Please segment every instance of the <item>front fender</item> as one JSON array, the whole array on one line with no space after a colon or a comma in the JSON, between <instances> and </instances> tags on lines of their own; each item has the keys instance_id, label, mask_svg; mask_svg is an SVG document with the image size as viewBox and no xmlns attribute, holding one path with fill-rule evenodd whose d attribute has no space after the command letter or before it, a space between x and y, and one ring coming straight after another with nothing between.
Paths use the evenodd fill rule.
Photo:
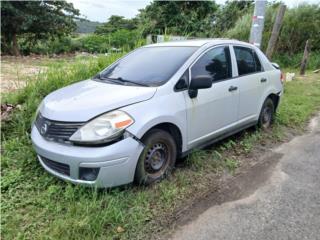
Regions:
<instances>
[{"instance_id":1,"label":"front fender","mask_svg":"<svg viewBox=\"0 0 320 240\"><path fill-rule=\"evenodd\" d=\"M155 126L159 124L170 123L176 126L180 131L182 138L182 151L185 151L186 149L187 118L184 98L181 93L175 93L164 96L160 96L152 99L148 101L142 102L122 108L122 109L130 114L134 119L135 123L130 126L127 130L134 135L139 139L143 137L145 133Z\"/></svg>"}]
</instances>

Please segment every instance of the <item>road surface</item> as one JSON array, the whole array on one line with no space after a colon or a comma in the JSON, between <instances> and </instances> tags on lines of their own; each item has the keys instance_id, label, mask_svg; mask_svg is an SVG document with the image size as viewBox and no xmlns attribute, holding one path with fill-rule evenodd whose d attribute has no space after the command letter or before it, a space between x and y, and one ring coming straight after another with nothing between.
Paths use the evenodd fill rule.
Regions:
<instances>
[{"instance_id":1,"label":"road surface","mask_svg":"<svg viewBox=\"0 0 320 240\"><path fill-rule=\"evenodd\" d=\"M296 137L288 143L283 144L272 152L278 155L279 159L273 168L267 179L253 191L249 195L235 201L231 201L210 207L194 219L186 224L179 227L170 237L175 240L205 240L224 239L228 240L239 239L295 239L299 240L304 239L320 239L320 117L315 117L310 124L310 131L304 135Z\"/></svg>"}]
</instances>

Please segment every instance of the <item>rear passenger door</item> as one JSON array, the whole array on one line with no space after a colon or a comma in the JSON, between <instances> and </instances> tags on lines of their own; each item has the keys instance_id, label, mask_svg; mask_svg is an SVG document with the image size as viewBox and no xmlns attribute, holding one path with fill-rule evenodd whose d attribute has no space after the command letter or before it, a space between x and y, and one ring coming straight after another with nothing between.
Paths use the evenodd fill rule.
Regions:
<instances>
[{"instance_id":1,"label":"rear passenger door","mask_svg":"<svg viewBox=\"0 0 320 240\"><path fill-rule=\"evenodd\" d=\"M266 84L268 80L266 76L260 61L254 49L248 47L240 46L233 46L235 56L237 64L238 76L239 96L238 121L246 122L250 122L256 119L259 114L260 109L258 109L263 88Z\"/></svg>"}]
</instances>

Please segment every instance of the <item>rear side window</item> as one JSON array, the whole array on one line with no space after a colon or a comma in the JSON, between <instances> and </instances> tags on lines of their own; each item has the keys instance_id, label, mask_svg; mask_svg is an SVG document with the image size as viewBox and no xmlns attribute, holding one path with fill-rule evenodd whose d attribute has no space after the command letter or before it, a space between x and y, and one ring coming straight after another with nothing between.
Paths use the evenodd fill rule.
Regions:
<instances>
[{"instance_id":1,"label":"rear side window","mask_svg":"<svg viewBox=\"0 0 320 240\"><path fill-rule=\"evenodd\" d=\"M199 75L203 75L208 76L212 78L213 82L225 79L231 78L232 76L231 60L229 48L228 46L224 46L222 47L217 47L205 53L191 68L191 77L193 78Z\"/></svg>"},{"instance_id":2,"label":"rear side window","mask_svg":"<svg viewBox=\"0 0 320 240\"><path fill-rule=\"evenodd\" d=\"M236 46L234 49L237 62L238 70L238 72L240 76L242 75L249 74L262 71L262 67L259 59L255 51L249 48Z\"/></svg>"},{"instance_id":3,"label":"rear side window","mask_svg":"<svg viewBox=\"0 0 320 240\"><path fill-rule=\"evenodd\" d=\"M254 55L256 66L256 71L258 72L263 71L263 69L261 65L261 63L256 52L254 50L253 53L254 51Z\"/></svg>"}]
</instances>

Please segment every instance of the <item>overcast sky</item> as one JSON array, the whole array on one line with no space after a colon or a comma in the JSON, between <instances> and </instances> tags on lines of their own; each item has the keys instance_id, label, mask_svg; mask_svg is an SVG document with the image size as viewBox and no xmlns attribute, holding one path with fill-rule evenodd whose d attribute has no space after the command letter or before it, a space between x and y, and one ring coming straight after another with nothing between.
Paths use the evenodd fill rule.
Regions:
<instances>
[{"instance_id":1,"label":"overcast sky","mask_svg":"<svg viewBox=\"0 0 320 240\"><path fill-rule=\"evenodd\" d=\"M79 9L81 14L89 20L93 21L106 22L108 18L112 15L118 15L123 16L126 18L132 18L138 14L138 10L143 8L153 0L102 0L98 1L94 0L67 0L68 2L72 2L75 8ZM297 5L303 2L306 2L314 4L320 4L320 0L283 0L287 6L292 7ZM217 3L221 4L225 2L225 0L216 0Z\"/></svg>"}]
</instances>

